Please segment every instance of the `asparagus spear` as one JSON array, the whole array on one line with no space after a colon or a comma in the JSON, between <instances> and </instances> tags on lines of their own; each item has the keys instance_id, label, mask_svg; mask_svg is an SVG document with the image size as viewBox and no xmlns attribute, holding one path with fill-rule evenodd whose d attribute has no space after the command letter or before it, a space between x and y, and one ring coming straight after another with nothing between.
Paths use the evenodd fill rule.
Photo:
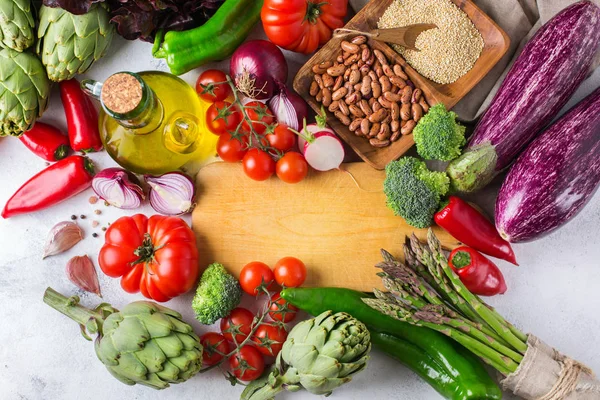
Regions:
<instances>
[{"instance_id":1,"label":"asparagus spear","mask_svg":"<svg viewBox=\"0 0 600 400\"><path fill-rule=\"evenodd\" d=\"M363 302L373 308L381 312L394 318L419 326L430 328L450 337L458 342L503 374L507 375L513 372L518 368L518 364L514 361L475 339L454 328L442 324L442 323L433 312L428 318L424 312L420 317L429 320L416 319L412 313L397 303L393 304L387 299L376 299L364 298Z\"/></svg>"},{"instance_id":2,"label":"asparagus spear","mask_svg":"<svg viewBox=\"0 0 600 400\"><path fill-rule=\"evenodd\" d=\"M375 291L376 299L363 299L366 304L394 318L416 325L430 328L449 336L466 347L500 372L506 375L516 371L527 349L527 337L477 296L469 292L449 266L447 258L432 230L429 230L426 244L421 243L413 234L404 249L406 264L395 259L390 253L382 250L383 262L377 265L383 272L378 273L389 293Z\"/></svg>"},{"instance_id":3,"label":"asparagus spear","mask_svg":"<svg viewBox=\"0 0 600 400\"><path fill-rule=\"evenodd\" d=\"M409 268L404 264L394 259L389 252L382 249L381 252L386 261L375 266L384 270L384 274L379 273L383 280L384 287L398 297L405 298L404 293L408 292L417 293L424 297L430 304L444 304L446 314L455 319L460 319L462 322L482 331L486 335L505 346L510 346L507 342L500 337L496 332L487 326L477 322L473 322L455 312L455 310L444 302L434 290L429 288L423 280L413 269ZM398 288L402 286L405 290L400 293ZM409 299L414 305L416 299ZM407 259L411 256L406 256Z\"/></svg>"},{"instance_id":4,"label":"asparagus spear","mask_svg":"<svg viewBox=\"0 0 600 400\"><path fill-rule=\"evenodd\" d=\"M527 349L527 345L509 329L504 318L498 319L498 314L493 312L481 301L467 289L457 276L451 269L448 264L446 256L442 253L441 244L430 228L428 234L428 244L433 254L434 259L438 265L443 271L452 284L455 291L468 303L469 303L475 312L487 323L507 342L516 350L524 354Z\"/></svg>"},{"instance_id":5,"label":"asparagus spear","mask_svg":"<svg viewBox=\"0 0 600 400\"><path fill-rule=\"evenodd\" d=\"M522 355L512 350L508 344L502 339L496 340L498 337L493 330L491 335L483 331L481 326L463 318L450 309L442 302L428 304L423 300L418 298L414 298L416 295L405 297L400 296L409 303L416 311L414 315L418 316L421 311L435 312L439 316L438 320L440 323L459 330L488 345L504 355L509 357L513 360L519 362L523 359ZM404 306L393 295L399 285L397 280L389 276L384 276L383 281L386 288L392 295L382 292L378 290L374 290L375 296L381 299Z\"/></svg>"}]
</instances>

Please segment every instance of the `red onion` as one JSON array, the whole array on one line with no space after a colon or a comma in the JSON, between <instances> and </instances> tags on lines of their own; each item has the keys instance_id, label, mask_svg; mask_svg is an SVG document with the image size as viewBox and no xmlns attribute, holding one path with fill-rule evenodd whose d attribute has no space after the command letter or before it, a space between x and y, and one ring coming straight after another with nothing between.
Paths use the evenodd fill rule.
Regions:
<instances>
[{"instance_id":1,"label":"red onion","mask_svg":"<svg viewBox=\"0 0 600 400\"><path fill-rule=\"evenodd\" d=\"M141 203L144 198L144 192L137 177L132 173L120 168L109 168L102 171L95 176L92 181L92 187L95 193L102 199L106 201L113 206L123 209L132 209L140 207Z\"/></svg>"},{"instance_id":2,"label":"red onion","mask_svg":"<svg viewBox=\"0 0 600 400\"><path fill-rule=\"evenodd\" d=\"M233 78L236 86L242 93L248 97L259 100L271 99L276 91L278 82L286 82L288 75L288 67L284 56L280 49L270 41L260 40L253 40L245 43L241 46L233 53L230 64L230 74Z\"/></svg>"},{"instance_id":3,"label":"red onion","mask_svg":"<svg viewBox=\"0 0 600 400\"><path fill-rule=\"evenodd\" d=\"M293 91L288 89L285 84L279 83L279 91L268 103L278 122L285 124L295 130L301 129L303 124L303 120L308 117L308 105L298 94Z\"/></svg>"},{"instance_id":4,"label":"red onion","mask_svg":"<svg viewBox=\"0 0 600 400\"><path fill-rule=\"evenodd\" d=\"M150 187L149 198L150 203L153 209L157 212L164 215L180 215L191 211L194 205L193 203L195 188L193 181L185 174L178 172L172 172L159 176L145 176L145 180Z\"/></svg>"}]
</instances>

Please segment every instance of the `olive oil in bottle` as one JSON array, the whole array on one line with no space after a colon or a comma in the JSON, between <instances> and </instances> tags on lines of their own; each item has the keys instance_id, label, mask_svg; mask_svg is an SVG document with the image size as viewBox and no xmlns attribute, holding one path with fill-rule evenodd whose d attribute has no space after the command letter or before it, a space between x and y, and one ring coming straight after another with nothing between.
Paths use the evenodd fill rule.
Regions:
<instances>
[{"instance_id":1,"label":"olive oil in bottle","mask_svg":"<svg viewBox=\"0 0 600 400\"><path fill-rule=\"evenodd\" d=\"M201 100L193 88L184 81L174 75L157 71L147 71L138 73L122 72L110 76L103 84L93 81L84 81L82 84L87 93L98 99L102 105L99 120L101 138L105 148L114 160L125 169L141 174L160 174L176 170L191 161L200 162L214 156L218 137L210 132L206 126L204 116L209 105Z\"/></svg>"}]
</instances>

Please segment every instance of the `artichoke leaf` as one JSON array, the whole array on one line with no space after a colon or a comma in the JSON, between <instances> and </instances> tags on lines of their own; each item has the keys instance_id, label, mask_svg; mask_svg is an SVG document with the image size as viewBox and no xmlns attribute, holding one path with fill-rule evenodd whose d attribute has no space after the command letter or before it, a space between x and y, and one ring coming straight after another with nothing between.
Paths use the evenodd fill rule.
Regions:
<instances>
[{"instance_id":1,"label":"artichoke leaf","mask_svg":"<svg viewBox=\"0 0 600 400\"><path fill-rule=\"evenodd\" d=\"M166 362L167 358L160 348L153 339L147 342L142 350L136 352L135 355L140 362L147 367L149 373L154 373L164 370L163 364Z\"/></svg>"}]
</instances>

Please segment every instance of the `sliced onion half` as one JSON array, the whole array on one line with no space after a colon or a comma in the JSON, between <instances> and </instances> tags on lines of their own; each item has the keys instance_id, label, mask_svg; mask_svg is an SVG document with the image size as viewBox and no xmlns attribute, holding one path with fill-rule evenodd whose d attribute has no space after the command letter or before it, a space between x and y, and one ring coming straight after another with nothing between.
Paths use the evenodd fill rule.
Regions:
<instances>
[{"instance_id":1,"label":"sliced onion half","mask_svg":"<svg viewBox=\"0 0 600 400\"><path fill-rule=\"evenodd\" d=\"M184 174L179 172L173 172L158 176L145 176L145 180L150 188L149 195L150 204L155 211L164 215L179 215L191 212L194 206L193 200L194 200L195 189L194 184L191 178Z\"/></svg>"}]
</instances>

